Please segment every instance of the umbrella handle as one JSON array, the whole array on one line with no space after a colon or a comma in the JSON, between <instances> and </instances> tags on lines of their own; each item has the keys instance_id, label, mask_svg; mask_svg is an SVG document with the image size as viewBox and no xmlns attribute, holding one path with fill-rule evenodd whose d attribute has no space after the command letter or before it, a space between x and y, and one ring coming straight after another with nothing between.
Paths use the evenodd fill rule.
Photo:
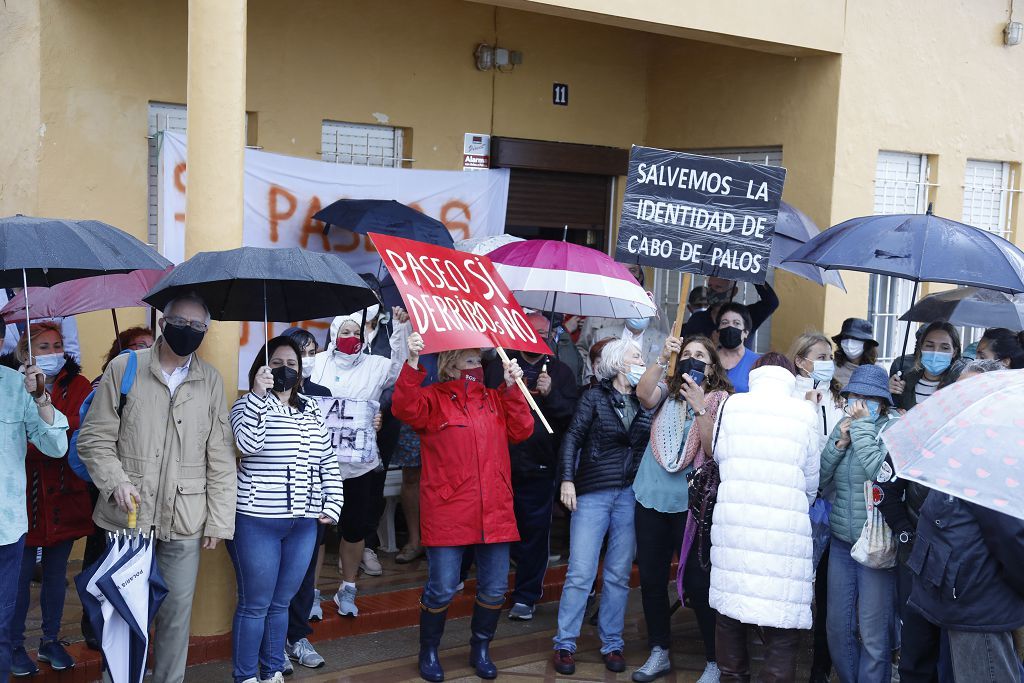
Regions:
<instances>
[{"instance_id":1,"label":"umbrella handle","mask_svg":"<svg viewBox=\"0 0 1024 683\"><path fill-rule=\"evenodd\" d=\"M265 366L269 366L269 331L268 310L267 291L266 280L263 280L264 315L264 323L265 343L264 347L265 357Z\"/></svg>"},{"instance_id":2,"label":"umbrella handle","mask_svg":"<svg viewBox=\"0 0 1024 683\"><path fill-rule=\"evenodd\" d=\"M137 510L135 502L133 498L129 497L129 501L131 505L131 511L128 513L127 526L128 529L135 529L137 526Z\"/></svg>"},{"instance_id":3,"label":"umbrella handle","mask_svg":"<svg viewBox=\"0 0 1024 683\"><path fill-rule=\"evenodd\" d=\"M31 336L31 321L29 309L29 295L27 281L27 270L23 268L23 289L25 301L26 334L27 338L28 361L27 365L31 366L33 363L33 358Z\"/></svg>"},{"instance_id":4,"label":"umbrella handle","mask_svg":"<svg viewBox=\"0 0 1024 683\"><path fill-rule=\"evenodd\" d=\"M905 370L906 356L909 339L910 321L907 321L905 331L901 356L900 370L901 376L903 371ZM913 308L916 301L918 291L919 283L918 281L914 281L912 297L909 308Z\"/></svg>"}]
</instances>

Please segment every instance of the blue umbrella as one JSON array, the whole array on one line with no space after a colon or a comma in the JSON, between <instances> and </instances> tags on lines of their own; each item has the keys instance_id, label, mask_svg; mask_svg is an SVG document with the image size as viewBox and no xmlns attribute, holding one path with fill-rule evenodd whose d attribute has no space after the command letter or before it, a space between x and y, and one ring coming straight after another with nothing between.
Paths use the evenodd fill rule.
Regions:
<instances>
[{"instance_id":1,"label":"blue umbrella","mask_svg":"<svg viewBox=\"0 0 1024 683\"><path fill-rule=\"evenodd\" d=\"M84 614L91 624L97 641L102 642L103 620L100 601L88 590L91 582L94 586L97 572L102 568L101 577L113 563L121 548L118 538L109 539L106 551L93 564L86 568L75 577L74 581L79 594Z\"/></svg>"},{"instance_id":2,"label":"blue umbrella","mask_svg":"<svg viewBox=\"0 0 1024 683\"><path fill-rule=\"evenodd\" d=\"M315 213L314 218L325 223L324 233L333 225L362 234L367 234L371 232L414 240L453 249L454 241L444 224L408 206L394 200L340 199Z\"/></svg>"},{"instance_id":3,"label":"blue umbrella","mask_svg":"<svg viewBox=\"0 0 1024 683\"><path fill-rule=\"evenodd\" d=\"M1024 252L1002 237L969 225L933 215L930 205L926 214L905 214L875 215L851 219L824 231L790 254L785 263L804 263L828 270L852 270L902 278L915 282L911 302L915 303L919 282L936 282L974 286L1014 294L1024 292ZM905 356L910 328L908 324L902 348Z\"/></svg>"},{"instance_id":4,"label":"blue umbrella","mask_svg":"<svg viewBox=\"0 0 1024 683\"><path fill-rule=\"evenodd\" d=\"M840 274L804 263L786 263L785 260L799 247L821 233L820 228L800 210L785 202L781 201L769 261L770 265L821 285L832 285L846 292L845 287Z\"/></svg>"}]
</instances>

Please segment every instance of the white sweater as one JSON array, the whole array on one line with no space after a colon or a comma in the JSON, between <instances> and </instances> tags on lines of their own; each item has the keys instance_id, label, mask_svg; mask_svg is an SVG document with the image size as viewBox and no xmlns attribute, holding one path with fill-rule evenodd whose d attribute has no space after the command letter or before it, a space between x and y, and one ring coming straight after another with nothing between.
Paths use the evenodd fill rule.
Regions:
<instances>
[{"instance_id":1,"label":"white sweater","mask_svg":"<svg viewBox=\"0 0 1024 683\"><path fill-rule=\"evenodd\" d=\"M719 612L744 623L775 628L811 629L811 602L813 594L812 539L808 510L816 495L820 460L818 431L820 419L810 401L794 398L795 379L784 367L766 366L750 372L750 393L733 395L719 412L721 426L714 455L720 466L721 480L712 525L710 605Z\"/></svg>"}]
</instances>

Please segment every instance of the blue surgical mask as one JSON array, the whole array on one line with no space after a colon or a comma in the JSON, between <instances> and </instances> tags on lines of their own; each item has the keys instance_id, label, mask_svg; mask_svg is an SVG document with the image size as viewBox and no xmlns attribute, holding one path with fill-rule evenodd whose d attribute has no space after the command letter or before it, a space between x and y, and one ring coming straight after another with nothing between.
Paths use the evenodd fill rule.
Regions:
<instances>
[{"instance_id":1,"label":"blue surgical mask","mask_svg":"<svg viewBox=\"0 0 1024 683\"><path fill-rule=\"evenodd\" d=\"M634 319L627 319L626 324L630 329L636 332L640 332L645 331L648 327L650 322L650 318L638 318Z\"/></svg>"},{"instance_id":2,"label":"blue surgical mask","mask_svg":"<svg viewBox=\"0 0 1024 683\"><path fill-rule=\"evenodd\" d=\"M923 351L921 354L921 364L928 372L934 375L942 375L950 366L953 358L953 354L948 352L930 351Z\"/></svg>"},{"instance_id":3,"label":"blue surgical mask","mask_svg":"<svg viewBox=\"0 0 1024 683\"><path fill-rule=\"evenodd\" d=\"M56 377L65 366L66 360L63 353L53 353L55 354L38 355L34 357L34 363L45 376L51 378Z\"/></svg>"},{"instance_id":4,"label":"blue surgical mask","mask_svg":"<svg viewBox=\"0 0 1024 683\"><path fill-rule=\"evenodd\" d=\"M815 360L813 363L813 369L810 377L817 383L830 383L833 378L835 369L834 361L828 360Z\"/></svg>"},{"instance_id":5,"label":"blue surgical mask","mask_svg":"<svg viewBox=\"0 0 1024 683\"><path fill-rule=\"evenodd\" d=\"M646 366L632 364L626 374L630 384L635 387L639 382L646 370Z\"/></svg>"},{"instance_id":6,"label":"blue surgical mask","mask_svg":"<svg viewBox=\"0 0 1024 683\"><path fill-rule=\"evenodd\" d=\"M867 409L870 415L872 421L877 421L880 413L881 405L880 401L867 399L864 402Z\"/></svg>"}]
</instances>

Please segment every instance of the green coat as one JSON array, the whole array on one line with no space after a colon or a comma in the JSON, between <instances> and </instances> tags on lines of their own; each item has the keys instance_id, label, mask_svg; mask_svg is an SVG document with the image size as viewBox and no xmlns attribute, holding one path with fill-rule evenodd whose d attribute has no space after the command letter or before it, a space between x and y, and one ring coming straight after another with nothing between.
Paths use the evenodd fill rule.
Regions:
<instances>
[{"instance_id":1,"label":"green coat","mask_svg":"<svg viewBox=\"0 0 1024 683\"><path fill-rule=\"evenodd\" d=\"M879 437L879 433L895 418L881 415L875 423L868 418L855 419L850 426L851 445L840 451L834 446L839 438L839 424L835 427L822 453L819 488L824 489L831 483L835 485L836 494L830 516L831 531L834 537L851 544L858 539L867 518L864 490L864 483L875 479L887 453L885 445Z\"/></svg>"}]
</instances>

